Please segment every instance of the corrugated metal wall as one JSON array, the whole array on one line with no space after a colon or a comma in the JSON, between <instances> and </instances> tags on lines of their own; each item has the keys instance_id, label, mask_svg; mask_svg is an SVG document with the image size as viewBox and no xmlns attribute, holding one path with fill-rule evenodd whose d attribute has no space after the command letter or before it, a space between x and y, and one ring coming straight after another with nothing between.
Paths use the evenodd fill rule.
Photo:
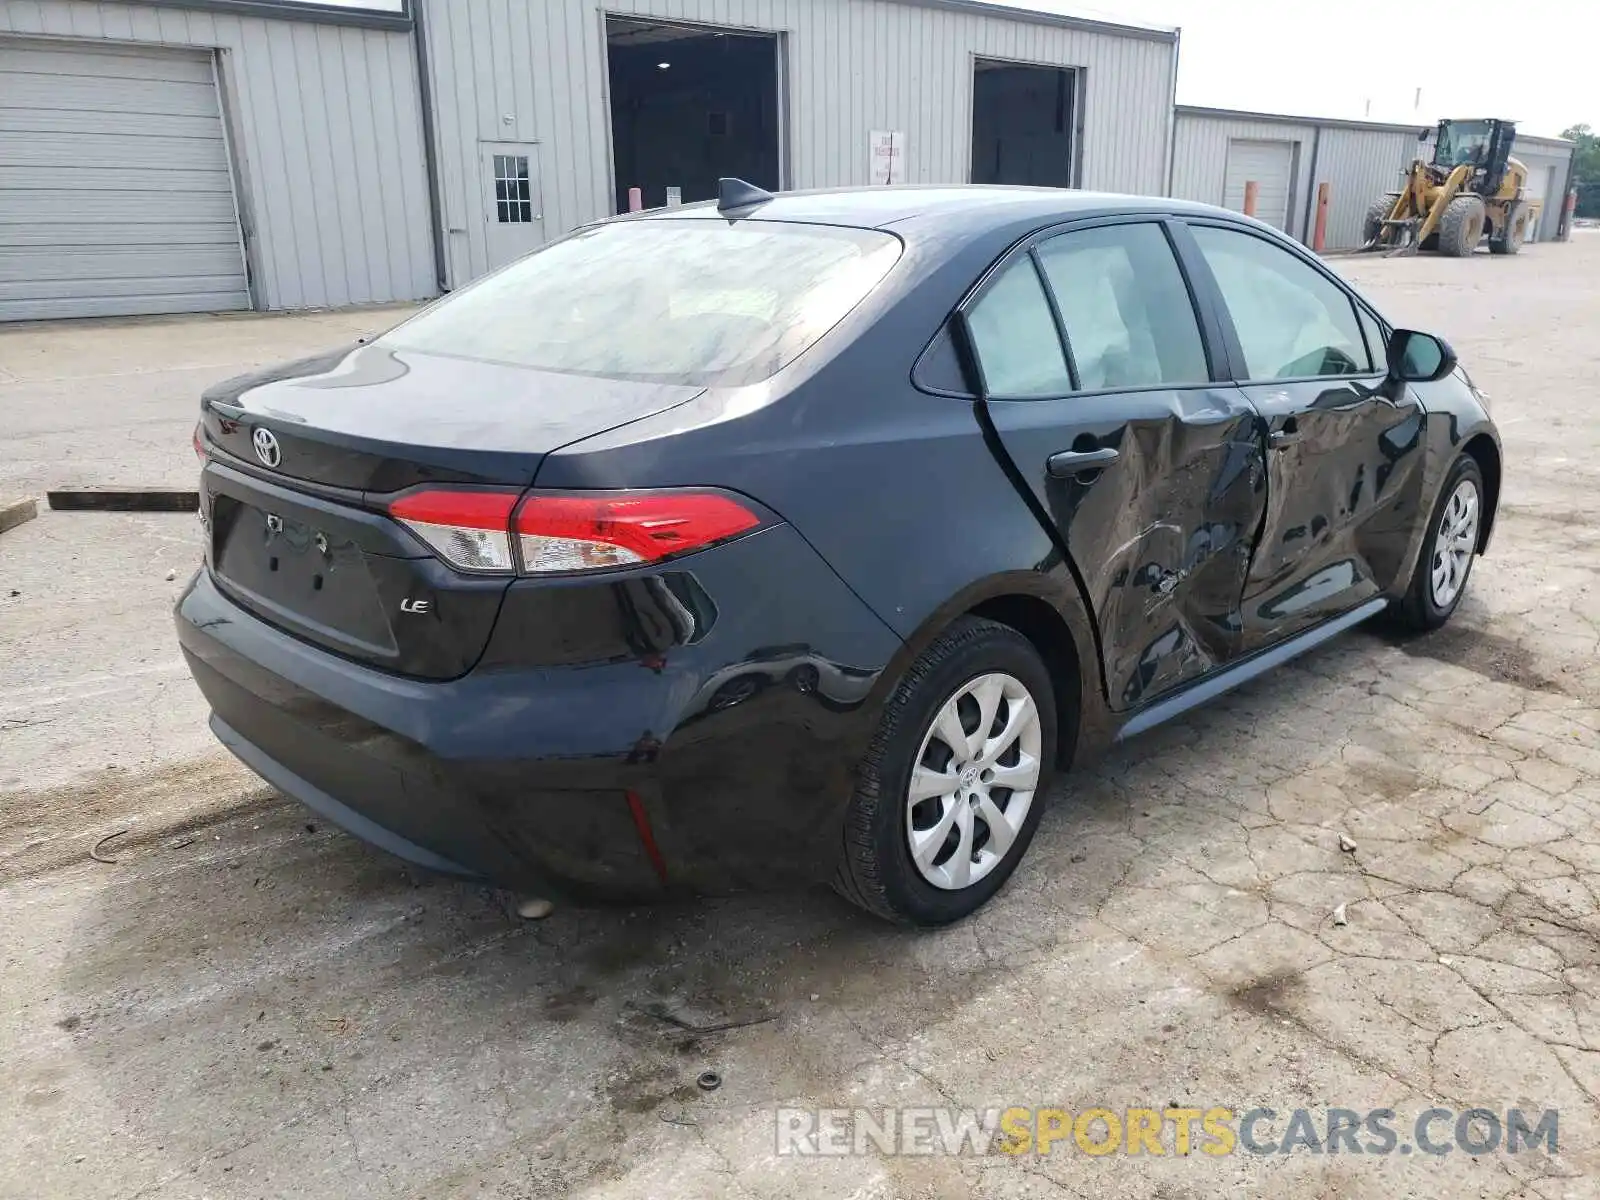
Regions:
<instances>
[{"instance_id":1,"label":"corrugated metal wall","mask_svg":"<svg viewBox=\"0 0 1600 1200\"><path fill-rule=\"evenodd\" d=\"M905 132L908 182L966 182L970 159L972 62L974 55L1081 68L1086 72L1081 185L1087 188L1153 194L1164 192L1174 61L1174 42L884 0L607 0L605 12L782 33L787 85L788 187L842 186L868 183L869 133L878 128ZM488 259L476 186L479 142L537 142L546 234L553 237L613 210L603 14L594 0L433 0L423 6L432 84L450 279L456 285L486 270Z\"/></svg>"},{"instance_id":2,"label":"corrugated metal wall","mask_svg":"<svg viewBox=\"0 0 1600 1200\"><path fill-rule=\"evenodd\" d=\"M1383 130L1363 128L1327 127L1321 131L1313 190L1324 181L1331 185L1326 250L1356 249L1364 243L1364 216L1374 200L1385 193L1399 190L1403 185L1402 173L1419 154L1419 144L1414 129Z\"/></svg>"},{"instance_id":3,"label":"corrugated metal wall","mask_svg":"<svg viewBox=\"0 0 1600 1200\"><path fill-rule=\"evenodd\" d=\"M50 35L218 49L233 156L243 183L241 198L256 304L264 308L297 308L422 298L436 293L417 71L408 33L82 0L0 0L0 34Z\"/></svg>"},{"instance_id":4,"label":"corrugated metal wall","mask_svg":"<svg viewBox=\"0 0 1600 1200\"><path fill-rule=\"evenodd\" d=\"M1225 205L1225 182L1229 141L1235 140L1288 141L1297 146L1287 233L1299 238L1303 231L1304 200L1310 163L1310 145L1315 129L1308 125L1262 119L1201 115L1181 107L1177 113L1170 195L1174 197L1216 205Z\"/></svg>"}]
</instances>

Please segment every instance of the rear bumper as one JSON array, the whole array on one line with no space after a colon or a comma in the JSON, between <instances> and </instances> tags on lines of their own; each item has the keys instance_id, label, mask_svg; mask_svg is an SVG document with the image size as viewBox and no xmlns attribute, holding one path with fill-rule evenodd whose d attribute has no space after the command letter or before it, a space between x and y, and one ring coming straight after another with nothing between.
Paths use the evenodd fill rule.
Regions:
<instances>
[{"instance_id":1,"label":"rear bumper","mask_svg":"<svg viewBox=\"0 0 1600 1200\"><path fill-rule=\"evenodd\" d=\"M336 799L272 758L213 713L208 725L220 742L246 765L285 795L298 801L355 836L402 859L437 872L472 877L475 872L403 837Z\"/></svg>"},{"instance_id":2,"label":"rear bumper","mask_svg":"<svg viewBox=\"0 0 1600 1200\"><path fill-rule=\"evenodd\" d=\"M649 898L676 891L713 892L824 879L832 873L853 771L875 721L879 675L900 642L840 581L792 529L780 526L685 560L694 570L567 585L514 583L481 664L458 680L421 682L358 665L278 630L229 600L202 570L177 604L176 623L186 660L213 710L212 727L224 744L267 781L361 838L420 865L556 895ZM651 611L652 598L661 599L673 612Z\"/></svg>"}]
</instances>

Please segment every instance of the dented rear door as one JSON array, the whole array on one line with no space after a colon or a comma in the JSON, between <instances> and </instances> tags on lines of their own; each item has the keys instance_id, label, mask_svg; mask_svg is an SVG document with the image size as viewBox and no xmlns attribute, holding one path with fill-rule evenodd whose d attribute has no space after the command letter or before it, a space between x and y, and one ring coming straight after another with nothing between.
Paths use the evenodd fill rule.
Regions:
<instances>
[{"instance_id":1,"label":"dented rear door","mask_svg":"<svg viewBox=\"0 0 1600 1200\"><path fill-rule=\"evenodd\" d=\"M1244 579L1264 510L1262 429L1252 405L1209 359L1211 317L1197 306L1161 220L1123 220L1081 226L1043 239L1002 266L966 309L973 350L981 368L986 419L1020 486L1060 536L1086 588L1099 630L1110 705L1119 711L1134 708L1225 663L1240 654Z\"/></svg>"}]
</instances>

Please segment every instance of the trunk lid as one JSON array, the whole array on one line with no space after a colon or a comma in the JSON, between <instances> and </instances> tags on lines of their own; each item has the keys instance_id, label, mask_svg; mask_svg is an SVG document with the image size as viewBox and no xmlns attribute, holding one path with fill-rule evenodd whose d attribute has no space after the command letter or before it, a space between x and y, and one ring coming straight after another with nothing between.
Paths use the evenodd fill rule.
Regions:
<instances>
[{"instance_id":1,"label":"trunk lid","mask_svg":"<svg viewBox=\"0 0 1600 1200\"><path fill-rule=\"evenodd\" d=\"M511 576L465 574L452 570L384 509L394 494L419 484L440 482L519 489L530 485L545 455L561 446L673 407L697 396L702 388L567 375L362 345L245 377L211 388L201 401L208 459L202 475L201 506L207 529L207 563L219 586L237 602L283 631L370 666L423 678L455 678L469 671L483 653Z\"/></svg>"},{"instance_id":2,"label":"trunk lid","mask_svg":"<svg viewBox=\"0 0 1600 1200\"><path fill-rule=\"evenodd\" d=\"M272 477L376 494L389 494L426 481L530 485L545 454L562 446L683 404L705 390L700 386L622 380L561 373L369 344L340 350L231 380L210 389L202 396L202 417L209 441L252 471L270 470ZM252 441L264 427L277 451L276 463Z\"/></svg>"}]
</instances>

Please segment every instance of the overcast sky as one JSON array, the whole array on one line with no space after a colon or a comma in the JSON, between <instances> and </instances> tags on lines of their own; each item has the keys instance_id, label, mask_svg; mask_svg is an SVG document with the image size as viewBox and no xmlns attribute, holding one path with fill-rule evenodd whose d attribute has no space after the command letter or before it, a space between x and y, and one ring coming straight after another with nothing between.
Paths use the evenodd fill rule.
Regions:
<instances>
[{"instance_id":1,"label":"overcast sky","mask_svg":"<svg viewBox=\"0 0 1600 1200\"><path fill-rule=\"evenodd\" d=\"M1272 112L1430 125L1442 117L1509 117L1529 133L1551 136L1580 121L1600 129L1600 2L1593 0L1207 0L1001 0L1098 19L1182 27L1179 103Z\"/></svg>"}]
</instances>

